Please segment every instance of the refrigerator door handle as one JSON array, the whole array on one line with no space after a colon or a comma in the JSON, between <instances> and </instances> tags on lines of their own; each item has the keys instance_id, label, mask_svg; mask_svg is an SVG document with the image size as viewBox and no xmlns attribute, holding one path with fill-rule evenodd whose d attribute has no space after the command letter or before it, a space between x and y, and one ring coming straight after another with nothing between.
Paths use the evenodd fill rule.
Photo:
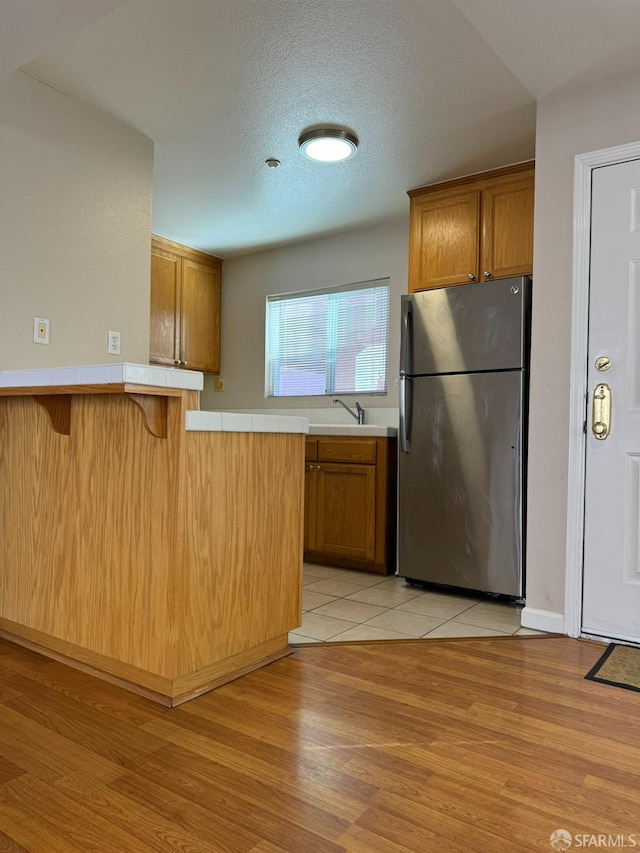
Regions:
<instances>
[{"instance_id":1,"label":"refrigerator door handle","mask_svg":"<svg viewBox=\"0 0 640 853\"><path fill-rule=\"evenodd\" d=\"M410 453L411 449L411 441L412 399L412 392L411 379L401 373L399 380L399 421L400 443L400 451L404 453Z\"/></svg>"},{"instance_id":2,"label":"refrigerator door handle","mask_svg":"<svg viewBox=\"0 0 640 853\"><path fill-rule=\"evenodd\" d=\"M409 375L412 370L412 350L413 346L412 333L412 308L411 297L403 295L401 305L401 336L400 359L399 392L399 417L400 451L404 453L410 453L410 438L412 411L412 390Z\"/></svg>"},{"instance_id":3,"label":"refrigerator door handle","mask_svg":"<svg viewBox=\"0 0 640 853\"><path fill-rule=\"evenodd\" d=\"M400 377L412 374L412 352L413 348L412 307L411 298L408 296L403 296L401 306L401 336L400 359Z\"/></svg>"}]
</instances>

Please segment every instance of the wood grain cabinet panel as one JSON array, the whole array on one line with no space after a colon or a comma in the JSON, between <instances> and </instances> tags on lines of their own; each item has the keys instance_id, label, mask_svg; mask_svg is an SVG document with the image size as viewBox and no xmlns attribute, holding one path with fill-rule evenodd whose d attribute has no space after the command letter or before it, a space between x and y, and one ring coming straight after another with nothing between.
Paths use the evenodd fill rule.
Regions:
<instances>
[{"instance_id":1,"label":"wood grain cabinet panel","mask_svg":"<svg viewBox=\"0 0 640 853\"><path fill-rule=\"evenodd\" d=\"M534 163L528 162L410 191L409 292L501 278L533 273Z\"/></svg>"},{"instance_id":2,"label":"wood grain cabinet panel","mask_svg":"<svg viewBox=\"0 0 640 853\"><path fill-rule=\"evenodd\" d=\"M376 471L373 465L354 465L335 463L324 463L317 466L316 503L316 546L318 551L326 554L372 561L375 556L375 491Z\"/></svg>"},{"instance_id":3,"label":"wood grain cabinet panel","mask_svg":"<svg viewBox=\"0 0 640 853\"><path fill-rule=\"evenodd\" d=\"M151 277L150 362L210 373L220 373L221 323L221 273L222 261L218 258L155 236L152 240Z\"/></svg>"},{"instance_id":4,"label":"wood grain cabinet panel","mask_svg":"<svg viewBox=\"0 0 640 853\"><path fill-rule=\"evenodd\" d=\"M349 438L319 438L317 446L317 460L324 462L353 462L374 464L376 460L377 439L373 438L369 439Z\"/></svg>"},{"instance_id":5,"label":"wood grain cabinet panel","mask_svg":"<svg viewBox=\"0 0 640 853\"><path fill-rule=\"evenodd\" d=\"M410 278L413 290L421 290L455 284L470 280L477 280L479 271L480 193L475 190L467 193L435 193L416 198L412 207L410 249Z\"/></svg>"},{"instance_id":6,"label":"wood grain cabinet panel","mask_svg":"<svg viewBox=\"0 0 640 853\"><path fill-rule=\"evenodd\" d=\"M150 309L151 314L150 329L150 362L173 367L180 348L178 319L180 312L180 298L182 279L182 268L181 259L176 255L154 247L152 251Z\"/></svg>"},{"instance_id":7,"label":"wood grain cabinet panel","mask_svg":"<svg viewBox=\"0 0 640 853\"><path fill-rule=\"evenodd\" d=\"M304 553L316 551L316 464L305 461L304 501L305 503L303 545Z\"/></svg>"},{"instance_id":8,"label":"wood grain cabinet panel","mask_svg":"<svg viewBox=\"0 0 640 853\"><path fill-rule=\"evenodd\" d=\"M496 183L483 191L483 214L482 253L481 265L483 278L504 278L532 273L533 257L534 192L533 174L523 179Z\"/></svg>"},{"instance_id":9,"label":"wood grain cabinet panel","mask_svg":"<svg viewBox=\"0 0 640 853\"><path fill-rule=\"evenodd\" d=\"M183 279L181 313L181 357L187 368L216 374L220 372L220 347L221 287L221 268L185 258L183 262Z\"/></svg>"},{"instance_id":10,"label":"wood grain cabinet panel","mask_svg":"<svg viewBox=\"0 0 640 853\"><path fill-rule=\"evenodd\" d=\"M305 558L309 561L384 574L393 571L395 564L395 501L396 439L320 436L306 438L304 540Z\"/></svg>"}]
</instances>

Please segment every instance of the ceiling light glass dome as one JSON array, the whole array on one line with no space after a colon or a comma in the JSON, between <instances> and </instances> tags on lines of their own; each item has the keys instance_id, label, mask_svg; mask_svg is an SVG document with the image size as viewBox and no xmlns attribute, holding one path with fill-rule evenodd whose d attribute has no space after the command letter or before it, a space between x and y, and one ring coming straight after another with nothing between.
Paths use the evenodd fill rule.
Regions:
<instances>
[{"instance_id":1,"label":"ceiling light glass dome","mask_svg":"<svg viewBox=\"0 0 640 853\"><path fill-rule=\"evenodd\" d=\"M355 135L346 130L326 128L319 128L303 132L300 136L298 142L301 153L309 159L321 162L340 162L350 158L356 153L358 146L358 140Z\"/></svg>"}]
</instances>

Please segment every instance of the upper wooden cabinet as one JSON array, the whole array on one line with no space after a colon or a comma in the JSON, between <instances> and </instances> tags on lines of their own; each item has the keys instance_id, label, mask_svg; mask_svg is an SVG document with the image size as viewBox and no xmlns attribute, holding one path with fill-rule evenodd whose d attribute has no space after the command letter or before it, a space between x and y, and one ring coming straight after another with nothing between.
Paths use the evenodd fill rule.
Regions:
<instances>
[{"instance_id":1,"label":"upper wooden cabinet","mask_svg":"<svg viewBox=\"0 0 640 853\"><path fill-rule=\"evenodd\" d=\"M211 373L220 373L221 307L221 259L176 243L154 236L152 240L151 268L150 329L150 362Z\"/></svg>"},{"instance_id":2,"label":"upper wooden cabinet","mask_svg":"<svg viewBox=\"0 0 640 853\"><path fill-rule=\"evenodd\" d=\"M534 166L533 161L410 191L409 292L533 273Z\"/></svg>"}]
</instances>

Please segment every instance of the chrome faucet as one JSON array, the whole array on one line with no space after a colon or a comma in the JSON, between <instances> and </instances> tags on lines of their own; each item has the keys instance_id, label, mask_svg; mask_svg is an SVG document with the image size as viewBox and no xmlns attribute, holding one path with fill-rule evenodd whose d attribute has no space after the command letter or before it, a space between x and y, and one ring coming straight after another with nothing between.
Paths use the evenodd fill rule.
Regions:
<instances>
[{"instance_id":1,"label":"chrome faucet","mask_svg":"<svg viewBox=\"0 0 640 853\"><path fill-rule=\"evenodd\" d=\"M353 418L354 416L359 426L364 424L365 411L358 402L355 402L355 412L346 404L341 400L336 398L332 400L334 404L339 403Z\"/></svg>"}]
</instances>

